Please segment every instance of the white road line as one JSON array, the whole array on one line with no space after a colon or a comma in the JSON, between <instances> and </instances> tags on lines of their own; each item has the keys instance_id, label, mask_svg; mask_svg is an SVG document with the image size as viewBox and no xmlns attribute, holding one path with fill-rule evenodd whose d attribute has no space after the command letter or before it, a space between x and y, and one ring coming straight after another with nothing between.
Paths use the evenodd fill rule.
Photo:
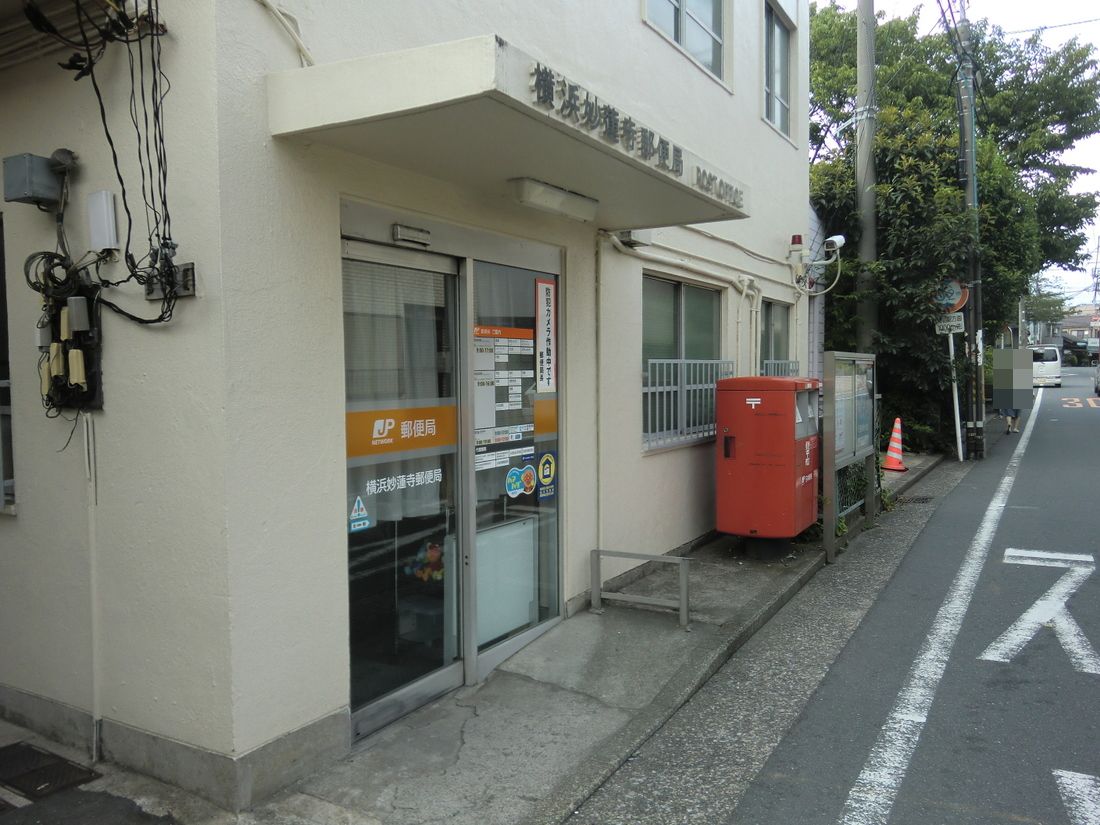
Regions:
<instances>
[{"instance_id":1,"label":"white road line","mask_svg":"<svg viewBox=\"0 0 1100 825\"><path fill-rule=\"evenodd\" d=\"M1074 554L1047 554L1044 561L1042 551L1022 551L1010 549L1005 552L1004 563L1067 568L1067 572L1052 586L977 658L983 660L1009 663L1044 626L1052 628L1077 671L1100 676L1100 657L1068 610L1066 603L1096 569L1092 556L1078 556ZM1030 557L1021 559L1019 555L1025 553Z\"/></svg>"},{"instance_id":2,"label":"white road line","mask_svg":"<svg viewBox=\"0 0 1100 825\"><path fill-rule=\"evenodd\" d=\"M1086 774L1058 770L1053 772L1065 808L1069 816L1072 825L1100 825L1100 778Z\"/></svg>"},{"instance_id":3,"label":"white road line","mask_svg":"<svg viewBox=\"0 0 1100 825\"><path fill-rule=\"evenodd\" d=\"M1039 389L1027 424L944 601L938 611L887 720L879 734L861 772L849 793L839 820L840 825L885 825L888 819L922 731L969 605L1036 421L1044 390Z\"/></svg>"},{"instance_id":4,"label":"white road line","mask_svg":"<svg viewBox=\"0 0 1100 825\"><path fill-rule=\"evenodd\" d=\"M1091 554L1074 554L1012 548L1006 548L1004 556L1004 562L1014 564L1060 567L1083 566L1094 567L1096 562Z\"/></svg>"}]
</instances>

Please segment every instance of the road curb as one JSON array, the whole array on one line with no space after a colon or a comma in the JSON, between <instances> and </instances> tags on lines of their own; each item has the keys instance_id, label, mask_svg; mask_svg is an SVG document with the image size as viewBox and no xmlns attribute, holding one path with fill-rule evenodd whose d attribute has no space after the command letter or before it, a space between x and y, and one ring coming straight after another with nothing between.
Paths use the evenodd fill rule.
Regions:
<instances>
[{"instance_id":1,"label":"road curb","mask_svg":"<svg viewBox=\"0 0 1100 825\"><path fill-rule=\"evenodd\" d=\"M825 563L825 551L812 551L810 563L780 591L760 599L748 621L729 629L724 625L718 632L723 637L717 647L697 648L676 676L663 687L649 705L640 711L621 729L603 742L581 760L568 776L558 782L543 799L539 800L521 821L522 825L547 825L564 822L618 770L627 762L631 755L659 730L731 657L741 647L807 583Z\"/></svg>"},{"instance_id":2,"label":"road curb","mask_svg":"<svg viewBox=\"0 0 1100 825\"><path fill-rule=\"evenodd\" d=\"M625 725L583 758L568 776L558 782L521 820L521 825L559 825L567 820L649 739L770 619L826 564L824 550L815 550L809 564L780 591L760 600L750 619L734 628L724 627L718 632L724 636L718 646L694 651L678 674L664 686L650 704L640 711ZM945 460L944 454L936 454L918 468L911 469L890 491L896 496L914 485Z\"/></svg>"},{"instance_id":3,"label":"road curb","mask_svg":"<svg viewBox=\"0 0 1100 825\"><path fill-rule=\"evenodd\" d=\"M896 482L888 491L896 498L918 482L933 469L945 460L945 454L936 454L929 457L927 461L920 466L912 469Z\"/></svg>"}]
</instances>

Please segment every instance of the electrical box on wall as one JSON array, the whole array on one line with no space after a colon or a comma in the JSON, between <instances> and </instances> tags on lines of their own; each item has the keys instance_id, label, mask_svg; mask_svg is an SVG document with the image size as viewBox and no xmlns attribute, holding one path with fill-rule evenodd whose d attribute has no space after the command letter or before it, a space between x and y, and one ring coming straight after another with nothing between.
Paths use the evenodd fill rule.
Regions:
<instances>
[{"instance_id":1,"label":"electrical box on wall","mask_svg":"<svg viewBox=\"0 0 1100 825\"><path fill-rule=\"evenodd\" d=\"M101 330L94 308L97 287L79 289L78 294L68 297L64 303L49 302L45 307L40 326L36 328L35 341L42 356L39 361L40 393L51 408L58 410L68 409L85 410L102 409L103 403L101 372Z\"/></svg>"},{"instance_id":2,"label":"electrical box on wall","mask_svg":"<svg viewBox=\"0 0 1100 825\"><path fill-rule=\"evenodd\" d=\"M26 153L3 158L4 201L33 204L46 207L54 206L60 201L62 184L59 176L55 173L51 159Z\"/></svg>"},{"instance_id":3,"label":"electrical box on wall","mask_svg":"<svg viewBox=\"0 0 1100 825\"><path fill-rule=\"evenodd\" d=\"M174 268L174 293L176 297L195 297L195 267L194 263L183 263ZM163 287L157 282L150 280L145 285L145 299L153 301L163 299L164 293Z\"/></svg>"}]
</instances>

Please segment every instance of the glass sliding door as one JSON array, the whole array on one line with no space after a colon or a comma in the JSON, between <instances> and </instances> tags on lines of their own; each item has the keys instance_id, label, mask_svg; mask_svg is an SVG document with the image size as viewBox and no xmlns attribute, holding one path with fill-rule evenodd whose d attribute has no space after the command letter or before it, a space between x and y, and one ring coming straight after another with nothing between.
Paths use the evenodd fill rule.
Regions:
<instances>
[{"instance_id":1,"label":"glass sliding door","mask_svg":"<svg viewBox=\"0 0 1100 825\"><path fill-rule=\"evenodd\" d=\"M474 263L473 351L473 391L476 546L476 638L479 651L487 649L559 614L557 498L560 484L557 413L558 358L557 353L557 277L504 265L478 261Z\"/></svg>"},{"instance_id":2,"label":"glass sliding door","mask_svg":"<svg viewBox=\"0 0 1100 825\"><path fill-rule=\"evenodd\" d=\"M400 695L391 708L373 712L374 728L461 682L461 666L450 667L460 658L460 591L458 486L459 478L456 281L457 265L452 258L378 251L381 261L344 259L343 270L347 452L347 522L350 615L351 703L353 710ZM407 687L421 685L411 698ZM356 722L356 734L368 732Z\"/></svg>"},{"instance_id":3,"label":"glass sliding door","mask_svg":"<svg viewBox=\"0 0 1100 825\"><path fill-rule=\"evenodd\" d=\"M349 589L350 699L355 737L364 736L464 682L471 685L560 616L558 501L561 486L558 420L557 276L501 264L458 258L358 241L344 241L343 282L347 448L346 491Z\"/></svg>"}]
</instances>

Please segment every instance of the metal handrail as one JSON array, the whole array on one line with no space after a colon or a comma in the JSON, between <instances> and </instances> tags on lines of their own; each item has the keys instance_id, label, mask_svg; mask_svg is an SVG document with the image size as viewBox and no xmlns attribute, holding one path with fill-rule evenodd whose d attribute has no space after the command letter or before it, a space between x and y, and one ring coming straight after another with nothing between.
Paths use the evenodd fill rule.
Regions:
<instances>
[{"instance_id":1,"label":"metal handrail","mask_svg":"<svg viewBox=\"0 0 1100 825\"><path fill-rule=\"evenodd\" d=\"M602 613L602 600L615 601L679 609L679 625L689 630L689 599L688 566L689 558L670 556L602 550L597 548L591 551L591 612ZM677 600L661 599L644 596L602 591L601 560L602 556L678 564L679 568L679 596Z\"/></svg>"}]
</instances>

